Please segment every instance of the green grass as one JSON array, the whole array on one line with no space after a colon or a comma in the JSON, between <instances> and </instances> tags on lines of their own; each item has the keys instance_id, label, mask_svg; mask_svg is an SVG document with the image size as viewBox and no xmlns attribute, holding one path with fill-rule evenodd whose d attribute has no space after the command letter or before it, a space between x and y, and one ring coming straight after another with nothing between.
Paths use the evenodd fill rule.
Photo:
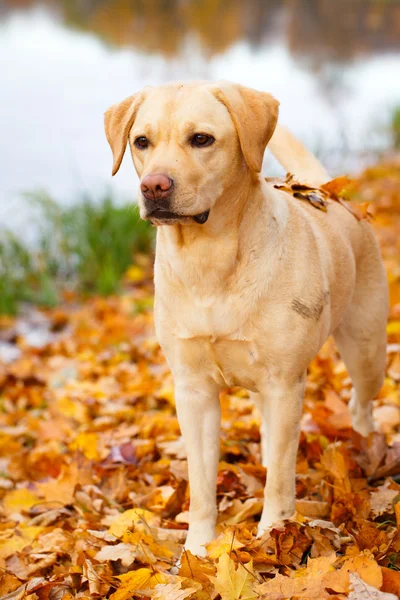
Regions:
<instances>
[{"instance_id":1,"label":"green grass","mask_svg":"<svg viewBox=\"0 0 400 600\"><path fill-rule=\"evenodd\" d=\"M400 106L396 107L393 112L391 125L393 140L393 145L396 150L400 150Z\"/></svg>"},{"instance_id":2,"label":"green grass","mask_svg":"<svg viewBox=\"0 0 400 600\"><path fill-rule=\"evenodd\" d=\"M3 229L0 240L0 314L14 314L21 302L31 302L41 306L53 306L59 302L61 292L66 289L74 289L86 294L98 294L105 295L118 292L123 274L133 262L136 253L149 253L153 247L154 231L148 223L140 220L137 207L131 204L119 205L108 195L97 201L86 198L70 207L62 207L46 194L30 194L28 199L36 214L35 223L38 233L35 243L29 246L12 232Z\"/></svg>"}]
</instances>

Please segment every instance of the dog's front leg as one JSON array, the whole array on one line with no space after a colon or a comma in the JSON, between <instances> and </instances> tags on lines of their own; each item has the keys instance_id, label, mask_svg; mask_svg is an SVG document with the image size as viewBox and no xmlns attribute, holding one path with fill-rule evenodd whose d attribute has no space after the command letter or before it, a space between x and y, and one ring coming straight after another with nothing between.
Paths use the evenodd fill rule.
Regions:
<instances>
[{"instance_id":1,"label":"dog's front leg","mask_svg":"<svg viewBox=\"0 0 400 600\"><path fill-rule=\"evenodd\" d=\"M261 535L272 526L283 519L291 517L295 510L295 479L296 463L304 390L305 376L290 385L280 381L270 382L264 396L263 411L265 420L272 425L268 429L269 439L268 447L269 451L268 460L267 481L265 489L264 506L258 529L258 535Z\"/></svg>"},{"instance_id":2,"label":"dog's front leg","mask_svg":"<svg viewBox=\"0 0 400 600\"><path fill-rule=\"evenodd\" d=\"M220 445L220 414L219 389L212 383L193 384L185 382L175 382L175 395L178 418L186 449L188 461L190 492L189 528L185 545L186 549L197 555L206 555L205 545L215 537L215 528L217 515L216 496L216 483Z\"/></svg>"}]
</instances>

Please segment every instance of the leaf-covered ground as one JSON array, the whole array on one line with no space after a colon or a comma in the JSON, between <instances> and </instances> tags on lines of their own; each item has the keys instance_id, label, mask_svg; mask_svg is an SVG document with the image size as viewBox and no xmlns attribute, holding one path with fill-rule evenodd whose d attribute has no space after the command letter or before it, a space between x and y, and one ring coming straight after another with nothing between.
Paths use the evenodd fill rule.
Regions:
<instances>
[{"instance_id":1,"label":"leaf-covered ground","mask_svg":"<svg viewBox=\"0 0 400 600\"><path fill-rule=\"evenodd\" d=\"M60 309L0 321L0 350L3 356L0 373L0 597L48 600L97 597L118 600L132 598L179 599L324 598L394 598L400 591L400 164L395 162L368 169L352 188L353 196L362 203L369 200L390 283L391 309L388 333L387 377L373 408L377 431L366 441L351 431L348 404L351 382L334 346L329 340L309 369L297 469L297 518L261 539L255 539L256 523L261 511L265 470L260 464L259 417L244 391L233 388L222 395L221 453L217 491L219 509L218 538L209 545L207 560L183 553L180 567L176 566L186 534L189 499L186 459L174 408L172 380L153 333L151 265L145 261L129 270L127 291L123 296L79 302L71 296Z\"/></svg>"}]
</instances>

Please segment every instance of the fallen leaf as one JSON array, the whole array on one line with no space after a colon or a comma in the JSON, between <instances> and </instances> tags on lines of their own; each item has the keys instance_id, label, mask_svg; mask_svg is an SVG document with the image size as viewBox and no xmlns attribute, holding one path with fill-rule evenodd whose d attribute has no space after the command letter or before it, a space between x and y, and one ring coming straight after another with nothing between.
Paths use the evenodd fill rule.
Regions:
<instances>
[{"instance_id":1,"label":"fallen leaf","mask_svg":"<svg viewBox=\"0 0 400 600\"><path fill-rule=\"evenodd\" d=\"M382 592L368 584L356 573L350 573L350 586L351 590L349 596L348 595L349 600L398 600L398 597L394 594Z\"/></svg>"},{"instance_id":2,"label":"fallen leaf","mask_svg":"<svg viewBox=\"0 0 400 600\"><path fill-rule=\"evenodd\" d=\"M154 587L155 592L152 596L152 600L183 600L187 598L198 591L198 588L194 587L187 587L184 589L182 589L182 581L175 582L177 583L159 584Z\"/></svg>"},{"instance_id":3,"label":"fallen leaf","mask_svg":"<svg viewBox=\"0 0 400 600\"><path fill-rule=\"evenodd\" d=\"M399 494L399 490L389 488L390 484L390 481L386 481L384 485L380 487L375 491L371 493L370 498L370 505L373 516L379 516L387 512L393 512L393 508L392 503L395 497Z\"/></svg>"},{"instance_id":4,"label":"fallen leaf","mask_svg":"<svg viewBox=\"0 0 400 600\"><path fill-rule=\"evenodd\" d=\"M184 550L181 559L181 565L179 571L179 576L193 580L202 584L204 590L210 586L210 577L215 576L216 568L209 560L195 556L190 551Z\"/></svg>"},{"instance_id":5,"label":"fallen leaf","mask_svg":"<svg viewBox=\"0 0 400 600\"><path fill-rule=\"evenodd\" d=\"M387 592L400 596L400 572L386 567L381 567L382 574L383 580L382 587L382 591Z\"/></svg>"},{"instance_id":6,"label":"fallen leaf","mask_svg":"<svg viewBox=\"0 0 400 600\"><path fill-rule=\"evenodd\" d=\"M208 556L211 558L216 559L220 557L224 554L229 554L231 551L239 549L244 547L244 544L239 541L236 537L234 528L227 529L214 540L206 546Z\"/></svg>"},{"instance_id":7,"label":"fallen leaf","mask_svg":"<svg viewBox=\"0 0 400 600\"><path fill-rule=\"evenodd\" d=\"M159 525L160 519L153 513L144 509L136 508L127 510L115 517L109 528L108 533L120 539L132 526L139 524L148 529L152 526L156 526Z\"/></svg>"},{"instance_id":8,"label":"fallen leaf","mask_svg":"<svg viewBox=\"0 0 400 600\"><path fill-rule=\"evenodd\" d=\"M35 504L39 501L38 495L35 493L25 488L13 490L5 494L3 501L3 508L6 515L27 511Z\"/></svg>"},{"instance_id":9,"label":"fallen leaf","mask_svg":"<svg viewBox=\"0 0 400 600\"><path fill-rule=\"evenodd\" d=\"M253 591L253 585L256 580L255 576L252 572L252 561L244 565L240 564L236 567L234 562L226 552L220 555L217 567L217 573L215 577L210 577L214 584L215 591L220 594L222 600L250 600L257 598L257 594Z\"/></svg>"},{"instance_id":10,"label":"fallen leaf","mask_svg":"<svg viewBox=\"0 0 400 600\"><path fill-rule=\"evenodd\" d=\"M329 503L325 502L301 499L302 500L296 500L296 511L302 515L313 519L317 518L321 518L325 517L329 515L330 509Z\"/></svg>"},{"instance_id":11,"label":"fallen leaf","mask_svg":"<svg viewBox=\"0 0 400 600\"><path fill-rule=\"evenodd\" d=\"M136 555L134 547L131 544L120 543L112 546L104 546L100 551L95 554L94 558L99 562L114 561L120 560L123 566L128 567L135 561Z\"/></svg>"},{"instance_id":12,"label":"fallen leaf","mask_svg":"<svg viewBox=\"0 0 400 600\"><path fill-rule=\"evenodd\" d=\"M101 457L101 453L99 449L99 438L96 433L82 432L75 439L69 446L72 451L81 451L85 456L89 460L99 460Z\"/></svg>"},{"instance_id":13,"label":"fallen leaf","mask_svg":"<svg viewBox=\"0 0 400 600\"><path fill-rule=\"evenodd\" d=\"M154 589L156 585L166 583L168 583L168 577L164 574L155 572L147 568L140 568L140 569L118 576L121 583L116 592L115 592L110 596L110 600L126 600L131 597L138 590L143 590L149 588Z\"/></svg>"}]
</instances>

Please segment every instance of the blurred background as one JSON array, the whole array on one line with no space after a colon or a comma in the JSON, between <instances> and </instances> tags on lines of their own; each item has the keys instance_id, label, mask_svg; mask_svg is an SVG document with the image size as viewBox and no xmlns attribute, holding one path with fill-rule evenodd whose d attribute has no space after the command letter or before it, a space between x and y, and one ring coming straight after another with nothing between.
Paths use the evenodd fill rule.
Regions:
<instances>
[{"instance_id":1,"label":"blurred background","mask_svg":"<svg viewBox=\"0 0 400 600\"><path fill-rule=\"evenodd\" d=\"M333 174L345 172L355 173L400 143L400 2L396 0L135 0L3 0L0 5L1 135L0 225L14 231L14 253L19 244L38 240L38 223L53 222L42 236L47 237L54 231L54 218L68 220L68 231L82 229L83 220L93 223L93 206L101 207L105 220L114 206L123 207L136 198L137 178L128 158L117 177L111 180L111 153L103 133L103 113L107 107L149 84L197 78L232 80L273 93L281 102L280 121L289 126L326 164ZM277 167L266 158L264 171L275 175ZM81 214L83 198L89 213ZM68 214L56 212L55 204ZM9 256L3 244L0 253Z\"/></svg>"}]
</instances>

